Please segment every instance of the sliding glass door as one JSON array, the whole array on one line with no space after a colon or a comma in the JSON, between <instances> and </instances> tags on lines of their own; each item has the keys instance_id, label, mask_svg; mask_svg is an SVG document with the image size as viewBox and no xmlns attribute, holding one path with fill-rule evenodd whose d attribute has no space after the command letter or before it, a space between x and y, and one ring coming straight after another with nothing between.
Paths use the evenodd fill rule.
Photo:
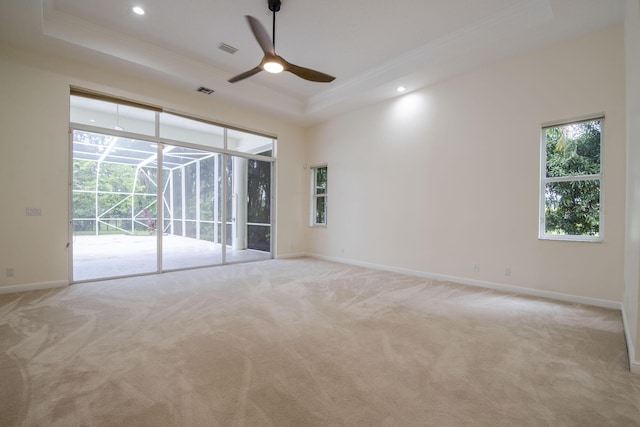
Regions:
<instances>
[{"instance_id":1,"label":"sliding glass door","mask_svg":"<svg viewBox=\"0 0 640 427\"><path fill-rule=\"evenodd\" d=\"M72 241L72 281L84 281L230 263L268 259L272 257L272 217L271 212L273 155L273 138L231 129L174 114L147 111L143 108L76 96L71 96L72 155L71 227Z\"/></svg>"},{"instance_id":2,"label":"sliding glass door","mask_svg":"<svg viewBox=\"0 0 640 427\"><path fill-rule=\"evenodd\" d=\"M231 216L230 232L231 238L229 244L231 248L227 256L227 260L242 261L266 259L270 257L271 247L271 163L258 160L232 157L230 172L233 178L228 185L232 195L230 208Z\"/></svg>"}]
</instances>

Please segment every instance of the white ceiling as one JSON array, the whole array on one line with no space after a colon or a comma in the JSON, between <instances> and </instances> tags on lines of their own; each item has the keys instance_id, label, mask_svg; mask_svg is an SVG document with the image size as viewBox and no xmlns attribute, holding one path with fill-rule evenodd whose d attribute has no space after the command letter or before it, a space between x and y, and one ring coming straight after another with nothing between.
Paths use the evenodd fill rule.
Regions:
<instances>
[{"instance_id":1,"label":"white ceiling","mask_svg":"<svg viewBox=\"0 0 640 427\"><path fill-rule=\"evenodd\" d=\"M290 62L336 76L333 83L312 83L288 73L274 75L263 72L235 84L227 83L228 78L259 65L262 53L247 24L244 15L257 17L271 35L271 15L265 0L0 0L0 42L126 71L194 92L200 85L215 89L214 97L266 110L304 124L314 123L363 105L396 96L396 86L401 85L412 91L486 63L521 53L557 41L618 23L624 19L624 0L284 0L276 22L276 51ZM232 55L217 49L221 42L240 50ZM144 6L145 16L135 15L130 8L135 5Z\"/></svg>"}]
</instances>

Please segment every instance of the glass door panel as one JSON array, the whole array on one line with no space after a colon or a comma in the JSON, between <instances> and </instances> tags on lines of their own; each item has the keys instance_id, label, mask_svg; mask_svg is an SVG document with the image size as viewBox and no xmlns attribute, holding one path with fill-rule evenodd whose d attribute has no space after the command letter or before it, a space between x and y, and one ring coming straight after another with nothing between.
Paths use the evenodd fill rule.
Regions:
<instances>
[{"instance_id":1,"label":"glass door panel","mask_svg":"<svg viewBox=\"0 0 640 427\"><path fill-rule=\"evenodd\" d=\"M157 271L156 207L157 203L157 170L154 163L158 148L151 142L83 131L73 130L72 241L73 263L73 281L79 281L147 273Z\"/></svg>"},{"instance_id":2,"label":"glass door panel","mask_svg":"<svg viewBox=\"0 0 640 427\"><path fill-rule=\"evenodd\" d=\"M163 270L170 270L219 264L223 263L221 226L222 222L222 175L221 170L223 155L191 148L165 145L163 151L163 240L162 245L163 251L162 264Z\"/></svg>"},{"instance_id":3,"label":"glass door panel","mask_svg":"<svg viewBox=\"0 0 640 427\"><path fill-rule=\"evenodd\" d=\"M229 164L228 171L230 178L228 184L228 211L231 220L226 260L232 262L253 261L271 258L271 162L243 158L233 156Z\"/></svg>"}]
</instances>

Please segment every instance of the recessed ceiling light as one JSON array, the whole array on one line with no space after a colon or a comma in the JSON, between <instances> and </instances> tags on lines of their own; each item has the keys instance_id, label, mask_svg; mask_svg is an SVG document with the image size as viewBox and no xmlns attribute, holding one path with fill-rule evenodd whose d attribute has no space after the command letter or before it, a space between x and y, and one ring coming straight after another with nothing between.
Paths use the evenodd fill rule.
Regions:
<instances>
[{"instance_id":1,"label":"recessed ceiling light","mask_svg":"<svg viewBox=\"0 0 640 427\"><path fill-rule=\"evenodd\" d=\"M139 6L136 6L132 8L133 12L139 15L144 15L145 13L144 9L143 8Z\"/></svg>"},{"instance_id":2,"label":"recessed ceiling light","mask_svg":"<svg viewBox=\"0 0 640 427\"><path fill-rule=\"evenodd\" d=\"M400 93L405 91L407 89L403 86L399 86L397 89L397 92L401 92Z\"/></svg>"}]
</instances>

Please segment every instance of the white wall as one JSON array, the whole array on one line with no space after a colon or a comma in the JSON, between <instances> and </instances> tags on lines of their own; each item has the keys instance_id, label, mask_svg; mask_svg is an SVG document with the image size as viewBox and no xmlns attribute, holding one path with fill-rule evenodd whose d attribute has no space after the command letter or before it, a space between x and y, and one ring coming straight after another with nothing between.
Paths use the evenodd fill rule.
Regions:
<instances>
[{"instance_id":1,"label":"white wall","mask_svg":"<svg viewBox=\"0 0 640 427\"><path fill-rule=\"evenodd\" d=\"M75 85L166 107L225 123L278 135L277 186L276 206L277 224L287 224L276 231L276 256L305 252L303 232L307 214L300 203L307 185L301 165L305 156L304 132L301 127L278 119L220 102L213 96L206 96L193 91L170 90L163 86L116 72L28 52L17 51L5 46L0 46L0 194L0 287L16 285L22 287L68 284L68 207L69 151L68 134L69 112L69 85ZM28 218L25 214L25 207L42 208L42 216ZM6 268L13 268L15 277L6 277Z\"/></svg>"},{"instance_id":2,"label":"white wall","mask_svg":"<svg viewBox=\"0 0 640 427\"><path fill-rule=\"evenodd\" d=\"M640 284L640 0L628 0L626 3L625 20L626 85L627 133L627 206L625 260L625 291L623 305L623 314L625 319L631 364L631 369L640 374L640 320L638 313L638 308L640 304L639 288Z\"/></svg>"},{"instance_id":3,"label":"white wall","mask_svg":"<svg viewBox=\"0 0 640 427\"><path fill-rule=\"evenodd\" d=\"M554 45L343 116L310 129L308 164L329 163L328 228L308 228L309 252L319 256L457 278L575 296L608 306L619 306L623 293L623 272L625 181L625 115L623 27L619 26ZM601 243L538 241L540 158L540 125L545 122L600 112L606 113L604 149L605 197L605 241ZM480 271L474 274L471 264L480 264ZM507 267L511 269L511 276L504 275Z\"/></svg>"}]
</instances>

